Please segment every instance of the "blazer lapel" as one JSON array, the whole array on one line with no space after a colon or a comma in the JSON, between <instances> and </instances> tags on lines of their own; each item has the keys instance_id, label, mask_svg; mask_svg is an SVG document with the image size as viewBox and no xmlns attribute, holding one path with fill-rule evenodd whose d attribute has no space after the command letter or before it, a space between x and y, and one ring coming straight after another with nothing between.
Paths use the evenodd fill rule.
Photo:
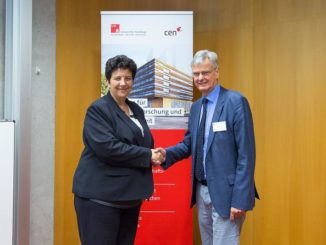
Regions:
<instances>
[{"instance_id":1,"label":"blazer lapel","mask_svg":"<svg viewBox=\"0 0 326 245\"><path fill-rule=\"evenodd\" d=\"M214 136L214 134L212 124L214 122L218 122L220 117L223 110L225 98L225 90L221 85L220 90L218 100L216 105L212 120L210 127L209 135L208 140L207 147L207 151L205 152L208 152L212 143Z\"/></svg>"},{"instance_id":2,"label":"blazer lapel","mask_svg":"<svg viewBox=\"0 0 326 245\"><path fill-rule=\"evenodd\" d=\"M201 99L194 103L194 111L192 117L193 124L192 145L192 151L193 159L196 159L195 152L196 154L196 146L198 129L200 117L201 110L202 98Z\"/></svg>"},{"instance_id":3,"label":"blazer lapel","mask_svg":"<svg viewBox=\"0 0 326 245\"><path fill-rule=\"evenodd\" d=\"M136 136L136 138L135 136L138 145L143 145L144 143L144 139L142 135L141 131L137 125L122 111L116 102L113 98L109 92L107 95L107 96L111 105L112 105L115 112L116 112L117 116L121 118L124 123L129 127ZM128 101L127 99L128 107L129 105ZM134 110L133 111L135 114ZM136 116L137 118L137 115Z\"/></svg>"}]
</instances>

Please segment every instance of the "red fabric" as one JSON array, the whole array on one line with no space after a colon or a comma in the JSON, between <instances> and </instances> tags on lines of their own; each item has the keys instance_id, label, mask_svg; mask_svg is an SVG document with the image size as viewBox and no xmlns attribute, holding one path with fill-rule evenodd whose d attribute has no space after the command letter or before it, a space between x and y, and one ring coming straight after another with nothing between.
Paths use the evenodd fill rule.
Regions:
<instances>
[{"instance_id":1,"label":"red fabric","mask_svg":"<svg viewBox=\"0 0 326 245\"><path fill-rule=\"evenodd\" d=\"M193 245L193 224L192 211L190 208L190 191L191 157L177 163L166 171L159 168L153 169L154 177L154 192L150 201L145 201L142 207L139 219L135 245ZM176 144L182 140L184 136L185 130L151 130L155 141L155 147L167 147Z\"/></svg>"}]
</instances>

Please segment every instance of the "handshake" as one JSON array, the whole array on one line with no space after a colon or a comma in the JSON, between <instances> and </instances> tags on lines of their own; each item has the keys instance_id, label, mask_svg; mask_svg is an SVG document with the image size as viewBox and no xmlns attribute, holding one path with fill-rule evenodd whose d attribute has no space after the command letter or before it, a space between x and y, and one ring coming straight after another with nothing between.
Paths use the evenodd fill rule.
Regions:
<instances>
[{"instance_id":1,"label":"handshake","mask_svg":"<svg viewBox=\"0 0 326 245\"><path fill-rule=\"evenodd\" d=\"M159 147L155 149L151 149L152 153L151 161L153 166L155 167L159 166L165 161L166 155L166 150L164 148L160 147Z\"/></svg>"}]
</instances>

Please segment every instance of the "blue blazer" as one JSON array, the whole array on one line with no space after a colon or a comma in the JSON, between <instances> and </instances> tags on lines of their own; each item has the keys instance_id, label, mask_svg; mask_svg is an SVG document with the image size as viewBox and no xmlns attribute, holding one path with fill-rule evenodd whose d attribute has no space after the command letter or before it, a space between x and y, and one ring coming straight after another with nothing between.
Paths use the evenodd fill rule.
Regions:
<instances>
[{"instance_id":1,"label":"blue blazer","mask_svg":"<svg viewBox=\"0 0 326 245\"><path fill-rule=\"evenodd\" d=\"M96 199L106 201L126 201L147 199L152 195L153 189L153 180L151 164L151 152L154 142L149 128L144 117L144 111L135 103L128 100L126 102L143 127L144 133L144 138L139 128L119 107L109 92L107 95L95 101L88 109L85 117L83 133L83 139L85 147L81 155L73 180L73 192L80 197Z\"/></svg>"},{"instance_id":2,"label":"blue blazer","mask_svg":"<svg viewBox=\"0 0 326 245\"><path fill-rule=\"evenodd\" d=\"M259 198L255 188L254 178L255 160L255 142L252 116L247 99L239 93L221 87L220 92L210 127L207 147L206 162L206 177L210 196L214 207L221 217L228 218L230 215L230 208L232 207L244 210L252 210L255 204L255 196ZM167 157L163 168L168 168L178 161L192 155L192 188L191 207L196 203L196 181L194 178L194 165L196 141L198 127L201 107L202 98L193 103L190 113L188 129L184 137L183 141L174 146L167 148ZM225 122L226 126L226 131L213 131L212 122Z\"/></svg>"}]
</instances>

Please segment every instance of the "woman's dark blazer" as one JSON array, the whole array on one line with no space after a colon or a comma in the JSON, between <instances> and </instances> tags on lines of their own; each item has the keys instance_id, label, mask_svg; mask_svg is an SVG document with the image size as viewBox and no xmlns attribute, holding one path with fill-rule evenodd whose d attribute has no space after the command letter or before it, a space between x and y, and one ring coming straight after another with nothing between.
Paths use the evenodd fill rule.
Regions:
<instances>
[{"instance_id":1,"label":"woman's dark blazer","mask_svg":"<svg viewBox=\"0 0 326 245\"><path fill-rule=\"evenodd\" d=\"M107 95L97 100L88 108L84 122L83 139L85 147L83 151L74 176L73 183L73 193L80 197L96 199L106 201L119 201L140 200L149 198L153 191L153 180L151 166L151 150L153 147L153 139L149 128L145 120L143 110L135 103L127 99L127 103L134 115L142 125L144 132L143 137L139 127L122 111L109 93Z\"/></svg>"}]
</instances>

